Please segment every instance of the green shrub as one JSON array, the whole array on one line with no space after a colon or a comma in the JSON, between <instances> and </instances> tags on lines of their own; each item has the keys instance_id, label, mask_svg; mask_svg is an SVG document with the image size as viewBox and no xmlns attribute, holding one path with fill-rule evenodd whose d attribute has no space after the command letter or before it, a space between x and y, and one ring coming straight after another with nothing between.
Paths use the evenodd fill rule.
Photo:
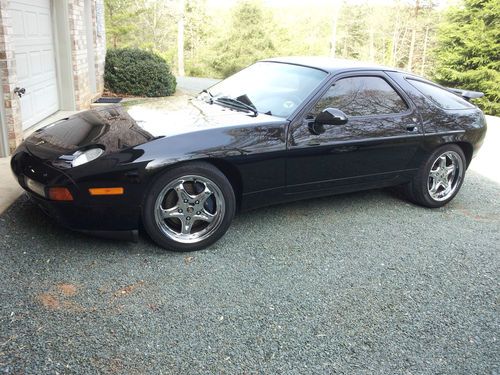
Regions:
<instances>
[{"instance_id":1,"label":"green shrub","mask_svg":"<svg viewBox=\"0 0 500 375\"><path fill-rule=\"evenodd\" d=\"M175 91L176 85L176 80L165 60L153 53L137 49L129 48L123 49L108 49L106 56L104 78L106 90L107 89L117 94L124 94L138 96L156 97L172 95Z\"/></svg>"}]
</instances>

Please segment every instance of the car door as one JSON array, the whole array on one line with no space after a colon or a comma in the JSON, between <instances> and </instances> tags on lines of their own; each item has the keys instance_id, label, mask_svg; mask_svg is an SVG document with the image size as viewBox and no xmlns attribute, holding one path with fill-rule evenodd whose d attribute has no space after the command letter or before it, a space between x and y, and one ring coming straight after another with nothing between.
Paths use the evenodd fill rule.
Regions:
<instances>
[{"instance_id":1,"label":"car door","mask_svg":"<svg viewBox=\"0 0 500 375\"><path fill-rule=\"evenodd\" d=\"M406 178L410 172L417 168L415 156L423 140L421 122L414 105L404 92L382 71L365 71L336 76L292 122L288 133L287 182L287 194L353 190L393 184ZM326 108L334 108L342 110L348 117L347 123L340 125L324 125L322 134L311 133L311 125L318 114Z\"/></svg>"}]
</instances>

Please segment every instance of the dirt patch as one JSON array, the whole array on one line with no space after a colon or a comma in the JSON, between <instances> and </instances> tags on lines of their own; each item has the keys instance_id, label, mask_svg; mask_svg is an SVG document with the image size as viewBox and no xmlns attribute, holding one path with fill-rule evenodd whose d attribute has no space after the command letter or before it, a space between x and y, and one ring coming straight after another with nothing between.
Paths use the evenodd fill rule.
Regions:
<instances>
[{"instance_id":1,"label":"dirt patch","mask_svg":"<svg viewBox=\"0 0 500 375\"><path fill-rule=\"evenodd\" d=\"M90 361L95 368L100 369L101 374L121 374L125 373L124 368L123 360L119 358L114 358L116 357L111 358L93 357ZM130 370L129 372L128 369L126 373L130 374Z\"/></svg>"},{"instance_id":2,"label":"dirt patch","mask_svg":"<svg viewBox=\"0 0 500 375\"><path fill-rule=\"evenodd\" d=\"M50 310L60 309L61 304L57 297L50 293L42 293L37 298L42 305L46 308Z\"/></svg>"},{"instance_id":3,"label":"dirt patch","mask_svg":"<svg viewBox=\"0 0 500 375\"><path fill-rule=\"evenodd\" d=\"M185 264L187 265L193 262L195 258L192 256L186 256L184 259Z\"/></svg>"},{"instance_id":4,"label":"dirt patch","mask_svg":"<svg viewBox=\"0 0 500 375\"><path fill-rule=\"evenodd\" d=\"M78 293L78 288L74 284L66 283L59 283L53 287L47 292L39 294L36 298L39 303L44 307L49 310L67 310L77 312L87 311L89 310L72 301L72 297L76 296Z\"/></svg>"},{"instance_id":5,"label":"dirt patch","mask_svg":"<svg viewBox=\"0 0 500 375\"><path fill-rule=\"evenodd\" d=\"M63 284L59 284L57 287L60 293L62 293L64 296L69 297L75 296L77 293L77 288L76 286L72 284L62 283Z\"/></svg>"},{"instance_id":6,"label":"dirt patch","mask_svg":"<svg viewBox=\"0 0 500 375\"><path fill-rule=\"evenodd\" d=\"M498 216L490 214L485 214L481 215L474 213L467 209L463 208L458 208L458 212L459 212L463 215L476 221L487 222L491 222L497 220L498 220Z\"/></svg>"},{"instance_id":7,"label":"dirt patch","mask_svg":"<svg viewBox=\"0 0 500 375\"><path fill-rule=\"evenodd\" d=\"M114 296L117 297L121 297L126 296L130 294L136 290L144 285L144 281L142 280L138 282L137 283L126 286L120 289L114 293Z\"/></svg>"}]
</instances>

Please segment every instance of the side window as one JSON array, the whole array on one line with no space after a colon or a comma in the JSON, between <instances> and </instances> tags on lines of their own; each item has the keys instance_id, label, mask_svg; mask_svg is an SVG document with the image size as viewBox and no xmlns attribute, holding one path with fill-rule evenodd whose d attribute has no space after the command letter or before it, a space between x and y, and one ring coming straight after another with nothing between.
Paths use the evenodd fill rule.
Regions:
<instances>
[{"instance_id":1,"label":"side window","mask_svg":"<svg viewBox=\"0 0 500 375\"><path fill-rule=\"evenodd\" d=\"M391 86L382 77L368 76L358 76L338 80L319 101L314 108L313 113L316 115L324 109L329 107L340 109L348 116L362 116L382 114L392 114L404 112L408 109L407 104Z\"/></svg>"},{"instance_id":2,"label":"side window","mask_svg":"<svg viewBox=\"0 0 500 375\"><path fill-rule=\"evenodd\" d=\"M434 85L420 81L412 79L407 79L408 82L416 88L424 95L436 104L442 108L447 109L467 109L474 108L474 106L465 100L458 96L446 90Z\"/></svg>"}]
</instances>

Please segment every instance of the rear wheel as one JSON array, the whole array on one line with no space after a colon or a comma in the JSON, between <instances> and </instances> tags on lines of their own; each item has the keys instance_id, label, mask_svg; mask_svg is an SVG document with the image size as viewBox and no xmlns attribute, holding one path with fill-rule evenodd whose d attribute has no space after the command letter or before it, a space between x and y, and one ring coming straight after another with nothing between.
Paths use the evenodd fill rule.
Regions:
<instances>
[{"instance_id":1,"label":"rear wheel","mask_svg":"<svg viewBox=\"0 0 500 375\"><path fill-rule=\"evenodd\" d=\"M208 163L195 162L183 165L172 169L164 173L154 182L149 191L143 209L143 220L145 229L154 241L162 247L176 251L193 251L202 249L214 243L226 232L229 227L235 212L235 197L231 185L223 173Z\"/></svg>"},{"instance_id":2,"label":"rear wheel","mask_svg":"<svg viewBox=\"0 0 500 375\"><path fill-rule=\"evenodd\" d=\"M447 144L436 149L422 165L410 184L407 187L407 192L410 199L415 202L421 205L432 208L441 207L453 199L461 188L465 174L466 166L466 161L465 156L461 148L454 144Z\"/></svg>"}]
</instances>

